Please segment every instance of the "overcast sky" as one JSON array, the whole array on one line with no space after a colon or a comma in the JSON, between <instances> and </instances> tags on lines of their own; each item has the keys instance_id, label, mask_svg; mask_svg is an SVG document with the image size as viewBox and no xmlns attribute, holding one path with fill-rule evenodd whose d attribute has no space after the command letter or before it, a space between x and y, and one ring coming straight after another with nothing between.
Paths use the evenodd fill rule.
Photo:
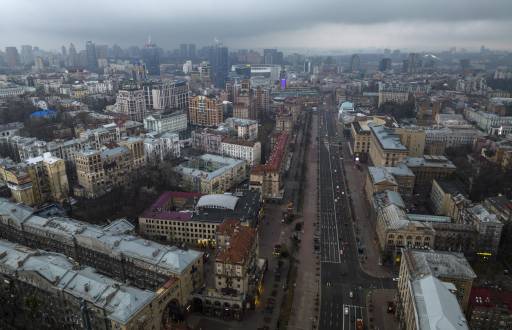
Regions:
<instances>
[{"instance_id":1,"label":"overcast sky","mask_svg":"<svg viewBox=\"0 0 512 330\"><path fill-rule=\"evenodd\" d=\"M344 49L399 48L413 50L437 50L452 47L478 48L482 45L497 49L512 49L512 0L184 0L1 0L0 21L0 47L25 44L36 45L46 49L57 49L72 42L80 49L84 48L85 40L93 40L96 44L143 45L149 34L156 44L169 50L184 42L195 43L199 45L211 44L216 37L231 48L256 48L271 47L321 49Z\"/></svg>"}]
</instances>

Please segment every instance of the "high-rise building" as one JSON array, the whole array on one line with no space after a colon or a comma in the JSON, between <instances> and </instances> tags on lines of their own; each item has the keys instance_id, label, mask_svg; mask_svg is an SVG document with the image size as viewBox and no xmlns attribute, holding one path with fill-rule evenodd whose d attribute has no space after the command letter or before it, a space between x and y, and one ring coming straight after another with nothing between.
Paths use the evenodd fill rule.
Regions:
<instances>
[{"instance_id":1,"label":"high-rise building","mask_svg":"<svg viewBox=\"0 0 512 330\"><path fill-rule=\"evenodd\" d=\"M75 47L73 43L70 43L69 49L69 53L66 64L71 67L77 66L78 62L78 55Z\"/></svg>"},{"instance_id":2,"label":"high-rise building","mask_svg":"<svg viewBox=\"0 0 512 330\"><path fill-rule=\"evenodd\" d=\"M350 65L350 69L352 72L356 72L360 70L360 58L358 54L353 54L351 58Z\"/></svg>"},{"instance_id":3,"label":"high-rise building","mask_svg":"<svg viewBox=\"0 0 512 330\"><path fill-rule=\"evenodd\" d=\"M141 51L142 55L142 58L146 66L147 71L151 75L160 75L160 56L158 47L153 43L152 43L150 37L145 44L144 49L143 47Z\"/></svg>"},{"instance_id":4,"label":"high-rise building","mask_svg":"<svg viewBox=\"0 0 512 330\"><path fill-rule=\"evenodd\" d=\"M96 71L98 67L96 49L95 44L91 41L87 41L86 46L86 66L88 70L92 71Z\"/></svg>"},{"instance_id":5,"label":"high-rise building","mask_svg":"<svg viewBox=\"0 0 512 330\"><path fill-rule=\"evenodd\" d=\"M384 58L380 61L379 66L379 70L383 72L386 71L391 70L391 66L392 62L390 58Z\"/></svg>"},{"instance_id":6,"label":"high-rise building","mask_svg":"<svg viewBox=\"0 0 512 330\"><path fill-rule=\"evenodd\" d=\"M223 111L222 104L217 99L204 96L195 96L190 98L189 107L189 120L190 124L194 125L205 126L217 126L223 122Z\"/></svg>"},{"instance_id":7,"label":"high-rise building","mask_svg":"<svg viewBox=\"0 0 512 330\"><path fill-rule=\"evenodd\" d=\"M65 58L67 55L67 50L64 44L61 48L61 53Z\"/></svg>"},{"instance_id":8,"label":"high-rise building","mask_svg":"<svg viewBox=\"0 0 512 330\"><path fill-rule=\"evenodd\" d=\"M34 61L33 50L32 46L30 45L22 45L21 50L21 63L25 65L30 64Z\"/></svg>"},{"instance_id":9,"label":"high-rise building","mask_svg":"<svg viewBox=\"0 0 512 330\"><path fill-rule=\"evenodd\" d=\"M134 84L122 86L118 92L116 103L116 112L127 116L129 120L137 121L142 123L146 113L146 105L143 90L139 88Z\"/></svg>"},{"instance_id":10,"label":"high-rise building","mask_svg":"<svg viewBox=\"0 0 512 330\"><path fill-rule=\"evenodd\" d=\"M180 44L180 46L179 53L181 58L187 58L188 56L188 45L186 44Z\"/></svg>"},{"instance_id":11,"label":"high-rise building","mask_svg":"<svg viewBox=\"0 0 512 330\"><path fill-rule=\"evenodd\" d=\"M408 57L408 62L407 71L410 75L411 74L417 73L419 67L421 67L421 62L420 57L418 53L410 53Z\"/></svg>"},{"instance_id":12,"label":"high-rise building","mask_svg":"<svg viewBox=\"0 0 512 330\"><path fill-rule=\"evenodd\" d=\"M108 45L99 45L95 46L96 50L96 54L98 59L107 59L108 57Z\"/></svg>"},{"instance_id":13,"label":"high-rise building","mask_svg":"<svg viewBox=\"0 0 512 330\"><path fill-rule=\"evenodd\" d=\"M20 63L20 58L16 47L6 47L5 50L5 60L7 65L12 68L17 67Z\"/></svg>"},{"instance_id":14,"label":"high-rise building","mask_svg":"<svg viewBox=\"0 0 512 330\"><path fill-rule=\"evenodd\" d=\"M212 67L213 78L213 82L215 87L223 89L225 86L229 67L228 48L218 44L217 45L211 46L209 50L209 61Z\"/></svg>"},{"instance_id":15,"label":"high-rise building","mask_svg":"<svg viewBox=\"0 0 512 330\"><path fill-rule=\"evenodd\" d=\"M190 59L194 59L196 56L196 45L194 44L189 44L188 47L188 56Z\"/></svg>"},{"instance_id":16,"label":"high-rise building","mask_svg":"<svg viewBox=\"0 0 512 330\"><path fill-rule=\"evenodd\" d=\"M187 82L183 80L166 80L157 82L153 81L144 83L143 87L146 104L146 110L149 111L152 109L159 110L182 110L187 111L189 99L189 87Z\"/></svg>"},{"instance_id":17,"label":"high-rise building","mask_svg":"<svg viewBox=\"0 0 512 330\"><path fill-rule=\"evenodd\" d=\"M263 58L264 64L272 64L279 65L283 64L283 53L278 51L277 49L264 49L263 54Z\"/></svg>"}]
</instances>

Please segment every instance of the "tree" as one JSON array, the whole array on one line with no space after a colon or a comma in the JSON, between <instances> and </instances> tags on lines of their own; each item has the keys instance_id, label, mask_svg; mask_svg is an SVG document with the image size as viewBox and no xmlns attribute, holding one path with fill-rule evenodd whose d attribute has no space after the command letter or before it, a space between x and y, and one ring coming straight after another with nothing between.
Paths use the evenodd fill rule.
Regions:
<instances>
[{"instance_id":1,"label":"tree","mask_svg":"<svg viewBox=\"0 0 512 330\"><path fill-rule=\"evenodd\" d=\"M416 116L415 111L415 106L413 102L409 102L402 104L391 102L384 102L378 109L377 113L381 115L386 115L393 116L396 120L407 118L413 118Z\"/></svg>"}]
</instances>

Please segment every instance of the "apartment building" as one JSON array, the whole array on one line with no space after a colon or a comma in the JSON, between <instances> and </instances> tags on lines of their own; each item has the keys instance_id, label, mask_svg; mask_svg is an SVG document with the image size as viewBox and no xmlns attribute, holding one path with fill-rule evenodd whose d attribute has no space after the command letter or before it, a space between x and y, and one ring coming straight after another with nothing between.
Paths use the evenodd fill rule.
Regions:
<instances>
[{"instance_id":1,"label":"apartment building","mask_svg":"<svg viewBox=\"0 0 512 330\"><path fill-rule=\"evenodd\" d=\"M180 176L180 185L189 191L200 192L206 194L223 193L235 187L240 183L247 179L247 171L244 161L226 157L210 154L205 154L191 159L181 164L174 168L175 172Z\"/></svg>"},{"instance_id":2,"label":"apartment building","mask_svg":"<svg viewBox=\"0 0 512 330\"><path fill-rule=\"evenodd\" d=\"M143 289L157 290L172 278L178 278L180 305L185 304L194 290L201 287L203 282L203 264L202 253L194 250L182 250L175 247L165 246L133 235L134 226L125 220L117 220L106 226L93 225L70 218L46 216L40 213L36 213L28 207L10 202L5 199L0 199L0 238L25 245L29 247L60 253L72 258L80 264L95 268L101 273Z\"/></svg>"},{"instance_id":3,"label":"apartment building","mask_svg":"<svg viewBox=\"0 0 512 330\"><path fill-rule=\"evenodd\" d=\"M191 136L191 140L192 148L199 150L206 153L221 154L221 146L222 140L225 135L222 131L206 128L196 130L192 131Z\"/></svg>"},{"instance_id":4,"label":"apartment building","mask_svg":"<svg viewBox=\"0 0 512 330\"><path fill-rule=\"evenodd\" d=\"M463 214L463 210L468 207L471 202L468 197L461 182L452 180L452 181L437 179L439 180L434 179L433 182L430 197L432 207L435 214L448 216L456 222L461 222Z\"/></svg>"},{"instance_id":5,"label":"apartment building","mask_svg":"<svg viewBox=\"0 0 512 330\"><path fill-rule=\"evenodd\" d=\"M156 291L143 290L101 274L96 269L89 267L80 267L66 256L62 254L33 249L0 239L0 289L3 315L0 321L0 328L15 328L22 325L31 328L51 328L68 329L85 326L94 329L122 329L126 330L147 329L163 329L163 320L168 319L169 306L173 301L180 302L179 281L172 277Z\"/></svg>"},{"instance_id":6,"label":"apartment building","mask_svg":"<svg viewBox=\"0 0 512 330\"><path fill-rule=\"evenodd\" d=\"M236 131L238 138L249 140L253 140L257 139L258 135L258 121L249 119L245 119L233 117L225 119L225 125Z\"/></svg>"},{"instance_id":7,"label":"apartment building","mask_svg":"<svg viewBox=\"0 0 512 330\"><path fill-rule=\"evenodd\" d=\"M144 140L144 150L145 158L147 162L159 162L163 161L167 159L172 159L179 158L181 153L181 146L178 134L172 133L164 133L158 136L153 136L149 134L147 136Z\"/></svg>"},{"instance_id":8,"label":"apartment building","mask_svg":"<svg viewBox=\"0 0 512 330\"><path fill-rule=\"evenodd\" d=\"M140 138L128 138L118 142L117 146L103 150L87 150L75 153L75 161L79 187L75 187L75 194L88 198L96 198L103 195L113 188L120 186L125 186L131 182L133 173L144 165L145 161L144 146L144 140Z\"/></svg>"},{"instance_id":9,"label":"apartment building","mask_svg":"<svg viewBox=\"0 0 512 330\"><path fill-rule=\"evenodd\" d=\"M69 194L69 185L64 160L53 156L49 153L45 153L41 156L27 159L25 162L17 164L7 159L2 160L0 164L0 177L10 190L12 196L17 202L32 206L41 204L50 201L62 202Z\"/></svg>"},{"instance_id":10,"label":"apartment building","mask_svg":"<svg viewBox=\"0 0 512 330\"><path fill-rule=\"evenodd\" d=\"M406 157L401 161L415 174L415 189L426 188L429 192L434 179L443 179L456 171L456 167L446 156L435 156L425 155L421 157Z\"/></svg>"},{"instance_id":11,"label":"apartment building","mask_svg":"<svg viewBox=\"0 0 512 330\"><path fill-rule=\"evenodd\" d=\"M121 87L118 92L116 100L115 108L115 112L126 117L127 119L139 122L143 122L143 120L146 116L147 111L146 106L143 90L135 85L127 85Z\"/></svg>"},{"instance_id":12,"label":"apartment building","mask_svg":"<svg viewBox=\"0 0 512 330\"><path fill-rule=\"evenodd\" d=\"M370 159L375 166L394 166L403 160L408 154L408 148L401 143L400 136L394 132L394 130L383 125L370 125L371 136L369 153Z\"/></svg>"},{"instance_id":13,"label":"apartment building","mask_svg":"<svg viewBox=\"0 0 512 330\"><path fill-rule=\"evenodd\" d=\"M286 170L286 165L285 167L287 151L288 135L289 134L283 133L277 135L274 145L269 158L265 164L255 166L251 169L250 176L250 189L258 191L263 199L274 200L281 200L284 194L284 190L282 176Z\"/></svg>"},{"instance_id":14,"label":"apartment building","mask_svg":"<svg viewBox=\"0 0 512 330\"><path fill-rule=\"evenodd\" d=\"M223 121L223 110L222 103L217 99L206 96L196 96L190 97L189 106L189 123L193 125L201 126L214 127L220 125Z\"/></svg>"},{"instance_id":15,"label":"apartment building","mask_svg":"<svg viewBox=\"0 0 512 330\"><path fill-rule=\"evenodd\" d=\"M216 234L215 281L215 287L217 291L227 294L235 294L244 296L247 301L254 300L257 288L257 282L256 274L258 255L258 233L256 229L242 225L240 221L236 219L230 219L218 226Z\"/></svg>"},{"instance_id":16,"label":"apartment building","mask_svg":"<svg viewBox=\"0 0 512 330\"><path fill-rule=\"evenodd\" d=\"M261 143L258 141L250 141L239 139L235 139L227 137L223 137L221 144L221 149L220 153L224 156L236 159L240 159L246 161L249 166L253 166L259 164L261 161Z\"/></svg>"}]
</instances>

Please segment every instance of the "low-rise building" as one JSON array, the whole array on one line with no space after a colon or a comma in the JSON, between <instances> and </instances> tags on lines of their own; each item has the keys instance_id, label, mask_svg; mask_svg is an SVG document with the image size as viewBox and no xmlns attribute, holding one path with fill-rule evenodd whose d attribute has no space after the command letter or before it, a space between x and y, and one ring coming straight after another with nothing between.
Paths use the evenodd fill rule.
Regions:
<instances>
[{"instance_id":1,"label":"low-rise building","mask_svg":"<svg viewBox=\"0 0 512 330\"><path fill-rule=\"evenodd\" d=\"M181 181L181 185L190 191L201 192L205 194L222 193L230 189L235 187L240 183L247 179L247 174L245 162L241 160L209 154L205 154L191 159L173 168L180 175Z\"/></svg>"},{"instance_id":2,"label":"low-rise building","mask_svg":"<svg viewBox=\"0 0 512 330\"><path fill-rule=\"evenodd\" d=\"M490 212L481 204L476 204L463 210L462 220L464 223L468 223L474 226L479 233L477 253L482 253L494 256L497 254L501 239L503 227L503 223L501 223L496 215Z\"/></svg>"},{"instance_id":3,"label":"low-rise building","mask_svg":"<svg viewBox=\"0 0 512 330\"><path fill-rule=\"evenodd\" d=\"M253 140L257 139L258 135L258 121L249 119L244 119L240 118L230 117L225 120L225 125L235 130L237 133L238 138L246 139L249 140Z\"/></svg>"},{"instance_id":4,"label":"low-rise building","mask_svg":"<svg viewBox=\"0 0 512 330\"><path fill-rule=\"evenodd\" d=\"M192 148L206 153L221 154L221 142L225 135L221 131L205 128L202 129L191 131L191 140Z\"/></svg>"},{"instance_id":5,"label":"low-rise building","mask_svg":"<svg viewBox=\"0 0 512 330\"><path fill-rule=\"evenodd\" d=\"M466 192L461 182L453 180L449 181L440 179L434 179L433 182L430 197L432 207L435 214L440 215L449 216L455 222L459 222L461 221L463 209L467 207L471 203Z\"/></svg>"},{"instance_id":6,"label":"low-rise building","mask_svg":"<svg viewBox=\"0 0 512 330\"><path fill-rule=\"evenodd\" d=\"M411 170L407 168L404 164L399 164L394 167L374 167L372 166L368 167L368 173L365 188L368 200L371 201L374 193L386 190L389 190L399 192L404 199L411 200L414 186L415 177Z\"/></svg>"},{"instance_id":7,"label":"low-rise building","mask_svg":"<svg viewBox=\"0 0 512 330\"><path fill-rule=\"evenodd\" d=\"M140 232L145 236L156 239L169 242L185 243L193 245L206 246L214 246L216 229L227 219L237 219L245 226L256 227L260 214L260 198L258 193L246 190L230 194L222 194L204 195L200 193L186 192L167 192L161 195L157 201L147 210L139 216L139 224Z\"/></svg>"},{"instance_id":8,"label":"low-rise building","mask_svg":"<svg viewBox=\"0 0 512 330\"><path fill-rule=\"evenodd\" d=\"M160 112L151 114L144 118L144 127L147 131L151 132L155 132L159 134L167 132L172 133L178 133L187 130L187 114L183 111L175 111L177 112L167 113Z\"/></svg>"},{"instance_id":9,"label":"low-rise building","mask_svg":"<svg viewBox=\"0 0 512 330\"><path fill-rule=\"evenodd\" d=\"M414 306L409 304L410 300L408 298L411 282L428 276L432 276L441 281L453 284L454 288L451 290L455 295L461 309L466 313L467 309L472 285L476 275L466 258L460 253L429 250L402 249L400 272L398 287L401 304L406 318L407 329L415 329L409 326L415 323L407 322L407 318L411 318L412 308Z\"/></svg>"},{"instance_id":10,"label":"low-rise building","mask_svg":"<svg viewBox=\"0 0 512 330\"><path fill-rule=\"evenodd\" d=\"M36 250L0 239L0 287L3 315L0 324L2 328L14 328L21 326L39 328L74 328L84 326L93 329L162 329L171 303L180 301L179 280L171 278L156 291L143 290L108 277L89 267L81 268L62 254Z\"/></svg>"},{"instance_id":11,"label":"low-rise building","mask_svg":"<svg viewBox=\"0 0 512 330\"><path fill-rule=\"evenodd\" d=\"M407 148L408 152L408 156L413 157L419 157L423 156L425 148L426 138L426 134L423 129L419 129L415 127L399 127L394 129L394 131L400 138L401 143Z\"/></svg>"},{"instance_id":12,"label":"low-rise building","mask_svg":"<svg viewBox=\"0 0 512 330\"><path fill-rule=\"evenodd\" d=\"M497 214L498 218L502 223L507 224L511 223L512 219L512 202L504 196L500 195L501 196L489 197L484 201L483 206L492 213Z\"/></svg>"},{"instance_id":13,"label":"low-rise building","mask_svg":"<svg viewBox=\"0 0 512 330\"><path fill-rule=\"evenodd\" d=\"M415 174L415 191L423 188L430 192L431 186L434 179L443 179L456 171L456 167L446 156L435 156L425 155L422 157L405 157L402 162Z\"/></svg>"},{"instance_id":14,"label":"low-rise building","mask_svg":"<svg viewBox=\"0 0 512 330\"><path fill-rule=\"evenodd\" d=\"M174 133L164 133L158 136L151 136L149 133L144 140L144 152L146 161L153 162L158 162L163 161L167 159L172 159L179 158L181 153L181 146L178 134Z\"/></svg>"},{"instance_id":15,"label":"low-rise building","mask_svg":"<svg viewBox=\"0 0 512 330\"><path fill-rule=\"evenodd\" d=\"M240 159L246 161L249 166L253 166L259 164L261 160L261 143L257 141L250 141L239 139L235 139L227 137L223 137L221 144L221 155L236 159Z\"/></svg>"},{"instance_id":16,"label":"low-rise building","mask_svg":"<svg viewBox=\"0 0 512 330\"><path fill-rule=\"evenodd\" d=\"M386 123L386 118L377 116L367 117L363 120L356 120L350 124L351 128L351 133L352 141L351 147L355 157L359 157L360 160L366 160L370 149L371 134L370 130L369 125L382 125Z\"/></svg>"}]
</instances>

